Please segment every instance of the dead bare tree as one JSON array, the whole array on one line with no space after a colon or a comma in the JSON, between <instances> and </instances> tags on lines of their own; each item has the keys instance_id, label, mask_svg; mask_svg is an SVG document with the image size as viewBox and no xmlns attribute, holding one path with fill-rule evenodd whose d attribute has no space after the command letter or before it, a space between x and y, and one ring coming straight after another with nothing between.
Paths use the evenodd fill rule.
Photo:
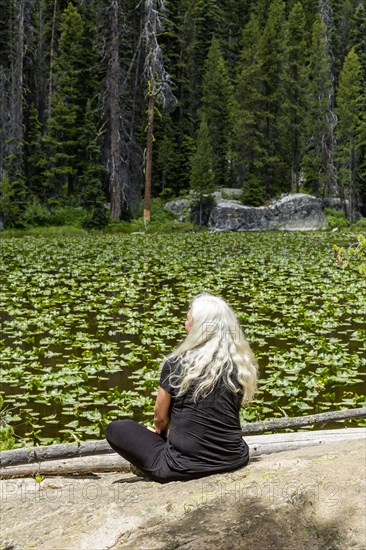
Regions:
<instances>
[{"instance_id":1,"label":"dead bare tree","mask_svg":"<svg viewBox=\"0 0 366 550\"><path fill-rule=\"evenodd\" d=\"M50 60L49 71L48 94L47 118L50 118L52 114L52 109L53 87L53 68L55 52L56 44L56 25L58 10L58 0L54 0L52 22L51 38L50 49Z\"/></svg>"},{"instance_id":2,"label":"dead bare tree","mask_svg":"<svg viewBox=\"0 0 366 550\"><path fill-rule=\"evenodd\" d=\"M24 62L24 19L27 0L21 0L15 7L14 20L14 37L11 46L11 78L10 119L11 123L10 132L10 139L7 152L8 157L13 159L12 171L15 173L21 171L21 165L23 142L23 82L24 72L23 68Z\"/></svg>"},{"instance_id":3,"label":"dead bare tree","mask_svg":"<svg viewBox=\"0 0 366 550\"><path fill-rule=\"evenodd\" d=\"M334 19L331 4L329 0L320 0L320 12L321 18L326 27L326 47L331 60L329 67L329 78L330 84L328 92L328 102L326 115L327 125L327 131L322 140L322 149L323 165L326 171L326 182L323 191L323 196L334 196L340 193L337 182L337 171L334 157L335 145L335 128L337 124L337 117L334 108L334 73L333 69L334 63L334 57L332 54L330 44L330 34L334 26Z\"/></svg>"},{"instance_id":4,"label":"dead bare tree","mask_svg":"<svg viewBox=\"0 0 366 550\"><path fill-rule=\"evenodd\" d=\"M171 79L164 66L162 52L158 42L158 33L164 29L162 23L166 14L166 10L164 0L145 0L145 23L142 36L146 47L145 70L145 76L147 83L147 96L148 100L147 117L147 138L145 172L144 220L145 225L150 222L151 212L151 187L152 165L153 134L155 106L157 102L167 111L173 111L176 105L176 99L172 93L171 88Z\"/></svg>"},{"instance_id":5,"label":"dead bare tree","mask_svg":"<svg viewBox=\"0 0 366 550\"><path fill-rule=\"evenodd\" d=\"M122 188L121 173L122 161L120 151L120 121L121 117L120 104L120 71L119 48L119 4L118 0L113 0L110 5L109 10L109 17L111 37L109 47L109 58L107 76L107 86L109 98L109 115L110 137L110 156L108 160L108 166L110 177L110 214L112 219L119 220L121 216L121 208Z\"/></svg>"},{"instance_id":6,"label":"dead bare tree","mask_svg":"<svg viewBox=\"0 0 366 550\"><path fill-rule=\"evenodd\" d=\"M105 67L105 77L101 87L99 99L103 115L103 130L104 136L103 151L104 161L107 168L110 202L110 216L117 221L123 217L124 211L131 213L136 212L141 195L142 163L142 153L135 137L135 131L139 124L138 116L142 102L141 85L142 69L140 65L141 45L141 36L130 58L125 53L130 51L131 43L131 37L134 31L127 22L128 14L123 10L124 4L118 0L107 0L105 10L102 5L94 0L98 9L100 22L98 27L100 48L104 53L101 66ZM105 23L104 13L107 13L107 20ZM137 37L142 33L137 32Z\"/></svg>"},{"instance_id":7,"label":"dead bare tree","mask_svg":"<svg viewBox=\"0 0 366 550\"><path fill-rule=\"evenodd\" d=\"M34 0L15 0L10 4L9 31L9 50L7 64L0 68L0 84L2 105L0 114L2 127L1 132L1 173L6 172L10 177L22 173L24 130L24 66L28 35L30 34L29 23L30 14L33 8Z\"/></svg>"}]
</instances>

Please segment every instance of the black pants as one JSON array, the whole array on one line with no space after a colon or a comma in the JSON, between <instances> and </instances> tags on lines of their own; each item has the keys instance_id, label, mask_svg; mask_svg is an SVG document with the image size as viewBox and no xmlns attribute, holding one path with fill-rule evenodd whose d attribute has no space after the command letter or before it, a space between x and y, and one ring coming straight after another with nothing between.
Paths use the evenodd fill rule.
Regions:
<instances>
[{"instance_id":1,"label":"black pants","mask_svg":"<svg viewBox=\"0 0 366 550\"><path fill-rule=\"evenodd\" d=\"M173 471L165 461L163 452L167 442L165 438L156 433L149 430L144 426L132 420L112 421L106 428L106 439L115 452L139 468L150 478L161 483L172 481L181 481L203 477L205 473L193 474L189 474L182 472Z\"/></svg>"}]
</instances>

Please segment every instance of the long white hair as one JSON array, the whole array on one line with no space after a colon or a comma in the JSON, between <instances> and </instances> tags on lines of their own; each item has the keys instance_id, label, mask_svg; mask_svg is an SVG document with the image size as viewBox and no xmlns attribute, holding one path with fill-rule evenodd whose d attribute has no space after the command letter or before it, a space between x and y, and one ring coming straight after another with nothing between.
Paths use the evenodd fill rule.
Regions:
<instances>
[{"instance_id":1,"label":"long white hair","mask_svg":"<svg viewBox=\"0 0 366 550\"><path fill-rule=\"evenodd\" d=\"M177 396L184 395L189 389L193 389L193 397L194 401L211 393L221 378L225 385L234 392L243 391L242 406L253 399L257 385L257 364L251 349L245 338L235 313L221 298L208 294L200 294L190 303L190 310L192 318L191 327L184 341L170 354L170 358L178 357L180 361L178 372L172 373L170 377L170 383L174 388L178 389Z\"/></svg>"}]
</instances>

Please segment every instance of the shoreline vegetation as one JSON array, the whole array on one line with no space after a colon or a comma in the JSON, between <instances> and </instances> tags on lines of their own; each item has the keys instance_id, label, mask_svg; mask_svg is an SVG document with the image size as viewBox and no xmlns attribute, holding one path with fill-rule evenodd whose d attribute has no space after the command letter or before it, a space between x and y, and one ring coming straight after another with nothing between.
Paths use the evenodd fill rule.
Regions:
<instances>
[{"instance_id":1,"label":"shoreline vegetation","mask_svg":"<svg viewBox=\"0 0 366 550\"><path fill-rule=\"evenodd\" d=\"M105 210L102 223L99 227L90 223L90 213L82 208L70 206L59 208L51 212L42 207L42 212L35 213L30 211L24 218L24 227L14 228L4 228L0 233L0 239L27 236L67 236L86 235L90 233L101 234L121 234L144 233L144 234L201 232L208 231L208 228L188 221L181 221L172 213L164 210L164 203L160 198L152 199L152 217L150 223L146 225L139 210L135 218L117 221L110 218ZM347 230L361 232L366 231L366 218L361 218L350 225L344 213L340 210L324 208L328 226L325 231Z\"/></svg>"}]
</instances>

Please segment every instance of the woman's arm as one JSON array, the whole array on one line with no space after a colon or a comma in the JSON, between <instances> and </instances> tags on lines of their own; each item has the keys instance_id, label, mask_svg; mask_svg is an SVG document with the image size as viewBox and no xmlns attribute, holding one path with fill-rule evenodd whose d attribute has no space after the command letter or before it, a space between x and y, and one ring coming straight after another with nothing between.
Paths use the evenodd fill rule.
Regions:
<instances>
[{"instance_id":1,"label":"woman's arm","mask_svg":"<svg viewBox=\"0 0 366 550\"><path fill-rule=\"evenodd\" d=\"M171 401L171 395L165 390L160 386L159 387L154 409L154 422L157 433L164 437L168 436L167 435L170 420L169 415L169 409Z\"/></svg>"}]
</instances>

